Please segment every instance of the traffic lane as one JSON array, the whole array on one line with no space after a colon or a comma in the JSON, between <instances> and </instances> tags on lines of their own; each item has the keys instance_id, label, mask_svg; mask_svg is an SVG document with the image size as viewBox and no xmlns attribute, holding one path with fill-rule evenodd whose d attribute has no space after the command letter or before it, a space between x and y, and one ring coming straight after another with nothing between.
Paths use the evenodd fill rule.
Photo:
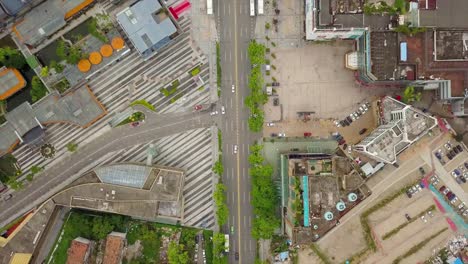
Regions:
<instances>
[{"instance_id":1,"label":"traffic lane","mask_svg":"<svg viewBox=\"0 0 468 264\"><path fill-rule=\"evenodd\" d=\"M77 178L82 175L75 175L84 167L88 164L102 157L107 153L130 147L136 145L141 144L179 132L195 128L206 127L212 124L211 118L206 112L198 115L192 113L190 118L173 121L173 123L166 122L163 126L159 125L163 122L154 122L151 127L148 123L136 128L117 128L97 138L82 148L77 152L64 159L55 165L49 168L29 185L23 189L15 192L12 198L7 202L0 204L0 210L2 213L0 216L0 225L5 225L33 208L46 200L68 184L63 182L70 178ZM169 120L161 119L165 121Z\"/></svg>"}]
</instances>

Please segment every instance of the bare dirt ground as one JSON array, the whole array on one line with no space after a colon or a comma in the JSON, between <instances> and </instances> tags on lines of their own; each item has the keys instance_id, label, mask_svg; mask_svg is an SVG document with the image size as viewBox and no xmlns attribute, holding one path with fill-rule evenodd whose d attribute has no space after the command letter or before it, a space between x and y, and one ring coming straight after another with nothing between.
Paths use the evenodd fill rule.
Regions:
<instances>
[{"instance_id":1,"label":"bare dirt ground","mask_svg":"<svg viewBox=\"0 0 468 264\"><path fill-rule=\"evenodd\" d=\"M321 261L310 248L306 248L304 249L299 251L298 256L299 263L304 263L317 264L322 263Z\"/></svg>"}]
</instances>

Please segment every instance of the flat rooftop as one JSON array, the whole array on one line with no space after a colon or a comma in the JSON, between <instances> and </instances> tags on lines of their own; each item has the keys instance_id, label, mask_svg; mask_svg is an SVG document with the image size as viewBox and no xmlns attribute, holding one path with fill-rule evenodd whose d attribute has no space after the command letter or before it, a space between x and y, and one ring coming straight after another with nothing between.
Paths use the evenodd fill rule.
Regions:
<instances>
[{"instance_id":1,"label":"flat rooftop","mask_svg":"<svg viewBox=\"0 0 468 264\"><path fill-rule=\"evenodd\" d=\"M422 7L420 4L419 17L419 26L424 27L449 28L468 28L468 19L466 19L468 12L468 1L464 0L438 0L429 2L436 2L436 9L432 10L426 10L420 8Z\"/></svg>"},{"instance_id":2,"label":"flat rooftop","mask_svg":"<svg viewBox=\"0 0 468 264\"><path fill-rule=\"evenodd\" d=\"M128 36L139 53L144 57L149 56L154 52L169 43L173 34L177 32L177 28L171 19L169 13L165 10L162 7L158 0L141 0L121 11L121 12L116 15L117 20Z\"/></svg>"},{"instance_id":3,"label":"flat rooftop","mask_svg":"<svg viewBox=\"0 0 468 264\"><path fill-rule=\"evenodd\" d=\"M437 125L436 119L408 105L407 105L388 96L381 99L381 110L382 114L381 119L382 125L377 128L357 145L357 150L361 151L378 160L388 163L395 163L398 154L415 142L421 137L425 135L428 131Z\"/></svg>"},{"instance_id":4,"label":"flat rooftop","mask_svg":"<svg viewBox=\"0 0 468 264\"><path fill-rule=\"evenodd\" d=\"M27 13L22 20L13 26L13 30L19 39L19 40L28 45L35 46L48 37L52 35L61 28L66 25L66 20L93 2L95 0L47 0Z\"/></svg>"},{"instance_id":5,"label":"flat rooftop","mask_svg":"<svg viewBox=\"0 0 468 264\"><path fill-rule=\"evenodd\" d=\"M74 186L62 192L54 197L54 201L59 205L120 214L154 221L160 218L166 218L178 220L183 218L184 199L183 198L183 189L185 182L185 173L181 170L173 168L156 166L149 166L133 163L121 163L108 165L95 169L94 172L103 183L87 183Z\"/></svg>"},{"instance_id":6,"label":"flat rooftop","mask_svg":"<svg viewBox=\"0 0 468 264\"><path fill-rule=\"evenodd\" d=\"M4 100L11 96L26 86L26 82L22 75L21 74L17 69L9 69L5 67L1 67L3 68L0 68L0 100Z\"/></svg>"},{"instance_id":7,"label":"flat rooftop","mask_svg":"<svg viewBox=\"0 0 468 264\"><path fill-rule=\"evenodd\" d=\"M436 60L468 60L468 31L446 30L439 30L435 32L435 52Z\"/></svg>"}]
</instances>

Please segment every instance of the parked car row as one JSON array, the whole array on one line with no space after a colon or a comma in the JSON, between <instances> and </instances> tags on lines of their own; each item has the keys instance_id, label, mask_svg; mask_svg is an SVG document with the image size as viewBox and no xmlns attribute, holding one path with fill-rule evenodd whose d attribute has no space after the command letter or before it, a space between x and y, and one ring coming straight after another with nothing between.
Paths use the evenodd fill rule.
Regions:
<instances>
[{"instance_id":1,"label":"parked car row","mask_svg":"<svg viewBox=\"0 0 468 264\"><path fill-rule=\"evenodd\" d=\"M451 204L454 204L457 200L458 202L458 197L452 192L451 192L449 188L444 186L442 186L439 188L439 192L443 194Z\"/></svg>"},{"instance_id":2,"label":"parked car row","mask_svg":"<svg viewBox=\"0 0 468 264\"><path fill-rule=\"evenodd\" d=\"M335 120L334 123L337 127L340 127L349 126L352 122L357 120L364 114L368 111L370 107L370 103L369 102L365 102L360 106L358 110L352 113L348 116L342 120Z\"/></svg>"},{"instance_id":3,"label":"parked car row","mask_svg":"<svg viewBox=\"0 0 468 264\"><path fill-rule=\"evenodd\" d=\"M431 177L430 180L430 182L433 183L431 184L435 186L438 185L439 181L440 181L438 176L435 175Z\"/></svg>"},{"instance_id":4,"label":"parked car row","mask_svg":"<svg viewBox=\"0 0 468 264\"><path fill-rule=\"evenodd\" d=\"M462 203L460 203L457 207L458 213L459 213L466 217L467 215L468 217L468 209L463 201Z\"/></svg>"},{"instance_id":5,"label":"parked car row","mask_svg":"<svg viewBox=\"0 0 468 264\"><path fill-rule=\"evenodd\" d=\"M447 141L444 145L444 150L442 149L438 149L434 154L439 161L444 165L445 163L444 156L446 156L448 160L452 160L455 157L460 153L464 151L462 146L459 144L455 146L449 141Z\"/></svg>"},{"instance_id":6,"label":"parked car row","mask_svg":"<svg viewBox=\"0 0 468 264\"><path fill-rule=\"evenodd\" d=\"M418 183L420 184L417 184L409 188L406 192L407 195L409 199L410 198L411 198L418 193L424 188L424 184L422 183Z\"/></svg>"},{"instance_id":7,"label":"parked car row","mask_svg":"<svg viewBox=\"0 0 468 264\"><path fill-rule=\"evenodd\" d=\"M466 178L468 177L468 172L464 165L462 165L452 171L451 174L454 178L458 184L466 183L467 182Z\"/></svg>"},{"instance_id":8,"label":"parked car row","mask_svg":"<svg viewBox=\"0 0 468 264\"><path fill-rule=\"evenodd\" d=\"M335 133L332 133L333 140L334 139L339 143L337 144L342 145L346 144L346 142L342 135L337 132L333 132Z\"/></svg>"}]
</instances>

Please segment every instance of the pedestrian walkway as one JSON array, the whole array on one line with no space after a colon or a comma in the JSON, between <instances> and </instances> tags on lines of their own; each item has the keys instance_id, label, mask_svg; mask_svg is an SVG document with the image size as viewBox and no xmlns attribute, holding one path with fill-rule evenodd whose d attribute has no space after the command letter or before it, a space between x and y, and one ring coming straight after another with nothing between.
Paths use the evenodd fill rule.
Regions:
<instances>
[{"instance_id":1,"label":"pedestrian walkway","mask_svg":"<svg viewBox=\"0 0 468 264\"><path fill-rule=\"evenodd\" d=\"M89 83L90 88L109 113L90 127L85 129L67 124L54 124L47 126L46 135L46 140L56 148L55 159L44 159L40 154L38 149L32 149L24 145L15 150L13 154L17 159L23 174L23 178L28 174L31 166L35 165L47 168L68 155L66 145L71 142L78 144L78 149L110 129L108 123L116 114L127 109L130 103L136 100L144 99L153 104L158 112L163 113L184 112L193 108L194 105L208 103L210 94L207 87L200 89L192 79L188 72L199 64L201 69L199 76L206 84L209 80L209 70L205 56L193 48L189 34L191 24L189 19L183 17L180 21L183 32L174 42L163 49L152 59L144 61L133 49L128 55L93 78ZM180 83L176 93L166 98L159 90L178 77ZM180 97L177 101L171 102L172 97Z\"/></svg>"}]
</instances>

